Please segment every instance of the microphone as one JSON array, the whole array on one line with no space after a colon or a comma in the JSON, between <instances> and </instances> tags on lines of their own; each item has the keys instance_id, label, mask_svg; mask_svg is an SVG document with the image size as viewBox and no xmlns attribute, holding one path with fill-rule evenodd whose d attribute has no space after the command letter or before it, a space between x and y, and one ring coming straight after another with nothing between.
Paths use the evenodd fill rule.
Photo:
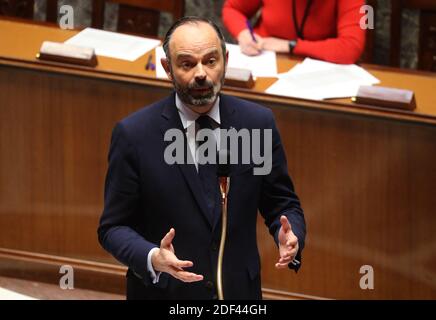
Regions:
<instances>
[{"instance_id":1,"label":"microphone","mask_svg":"<svg viewBox=\"0 0 436 320\"><path fill-rule=\"evenodd\" d=\"M228 195L230 184L230 175L231 171L230 162L230 154L229 150L220 150L217 155L217 174L219 182L220 192L221 197L222 223L221 236L219 250L217 270L217 280L218 300L224 300L222 280L222 265L226 238L227 226L227 205Z\"/></svg>"}]
</instances>

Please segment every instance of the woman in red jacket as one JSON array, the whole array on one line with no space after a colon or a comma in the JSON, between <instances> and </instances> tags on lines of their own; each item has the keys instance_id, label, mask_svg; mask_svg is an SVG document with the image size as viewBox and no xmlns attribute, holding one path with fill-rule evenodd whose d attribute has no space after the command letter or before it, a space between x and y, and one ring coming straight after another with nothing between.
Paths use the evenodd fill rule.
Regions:
<instances>
[{"instance_id":1,"label":"woman in red jacket","mask_svg":"<svg viewBox=\"0 0 436 320\"><path fill-rule=\"evenodd\" d=\"M363 52L365 41L365 30L359 26L363 15L360 11L361 7L365 4L365 0L226 0L222 10L223 21L228 30L238 41L242 51L249 55L258 55L262 49L285 53L290 53L301 56L306 56L335 63L348 64L355 63ZM247 21L261 8L261 15L257 24L254 28L254 40L250 32Z\"/></svg>"}]
</instances>

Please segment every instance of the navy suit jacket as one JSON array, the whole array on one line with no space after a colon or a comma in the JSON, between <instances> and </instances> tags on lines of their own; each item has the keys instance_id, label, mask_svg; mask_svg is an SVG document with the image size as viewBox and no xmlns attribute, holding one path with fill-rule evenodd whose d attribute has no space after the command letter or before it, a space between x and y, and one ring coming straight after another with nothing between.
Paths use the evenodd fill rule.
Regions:
<instances>
[{"instance_id":1,"label":"navy suit jacket","mask_svg":"<svg viewBox=\"0 0 436 320\"><path fill-rule=\"evenodd\" d=\"M105 186L104 209L98 230L100 245L128 268L127 279L127 299L216 299L216 269L222 217L210 218L199 178L194 164L180 164L168 165L164 160L164 150L171 142L164 141L164 133L169 129L177 128L184 130L175 103L175 94L142 109L122 120L114 127L109 154L109 165ZM256 238L256 224L258 209L276 242L280 226L279 217L286 214L299 241L299 252L297 258L301 260L301 252L304 246L305 232L305 222L300 203L288 174L285 155L272 113L269 109L250 102L221 94L220 99L221 128L250 129L272 129L272 169L269 175L253 175L253 164L235 165L231 177L228 205L228 222L227 237L223 262L223 286L225 299L261 299L260 262ZM193 261L194 266L188 270L204 276L203 282L184 283L163 272L158 284L152 284L147 267L147 257L150 250L159 245L162 238L173 227L176 232L173 244L178 259Z\"/></svg>"}]
</instances>

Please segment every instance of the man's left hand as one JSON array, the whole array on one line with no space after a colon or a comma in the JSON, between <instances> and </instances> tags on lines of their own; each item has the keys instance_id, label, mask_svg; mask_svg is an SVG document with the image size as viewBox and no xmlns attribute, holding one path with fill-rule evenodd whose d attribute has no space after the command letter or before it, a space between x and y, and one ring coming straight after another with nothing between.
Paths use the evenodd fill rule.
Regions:
<instances>
[{"instance_id":1,"label":"man's left hand","mask_svg":"<svg viewBox=\"0 0 436 320\"><path fill-rule=\"evenodd\" d=\"M298 239L292 231L292 228L286 216L282 215L280 218L281 227L278 234L279 248L280 260L274 265L279 269L286 268L290 262L294 259L298 252L299 247L298 243Z\"/></svg>"}]
</instances>

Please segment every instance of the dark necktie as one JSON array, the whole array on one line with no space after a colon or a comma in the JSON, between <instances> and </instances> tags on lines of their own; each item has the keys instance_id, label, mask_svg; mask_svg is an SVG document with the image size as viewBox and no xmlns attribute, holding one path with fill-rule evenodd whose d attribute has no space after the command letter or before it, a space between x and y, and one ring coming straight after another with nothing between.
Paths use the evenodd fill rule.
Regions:
<instances>
[{"instance_id":1,"label":"dark necktie","mask_svg":"<svg viewBox=\"0 0 436 320\"><path fill-rule=\"evenodd\" d=\"M211 218L213 219L213 214L217 197L216 196L219 191L218 188L219 188L217 175L216 170L216 163L210 164L211 163L202 164L198 163L198 172L206 198L206 200ZM197 128L197 132L202 129L208 129L213 130L212 123L213 120L208 116L201 116L196 120ZM207 141L198 141L198 146L200 146ZM215 136L213 136L214 145L216 151L216 143ZM205 156L207 156L207 152L206 150ZM201 155L198 156L201 157Z\"/></svg>"}]
</instances>

